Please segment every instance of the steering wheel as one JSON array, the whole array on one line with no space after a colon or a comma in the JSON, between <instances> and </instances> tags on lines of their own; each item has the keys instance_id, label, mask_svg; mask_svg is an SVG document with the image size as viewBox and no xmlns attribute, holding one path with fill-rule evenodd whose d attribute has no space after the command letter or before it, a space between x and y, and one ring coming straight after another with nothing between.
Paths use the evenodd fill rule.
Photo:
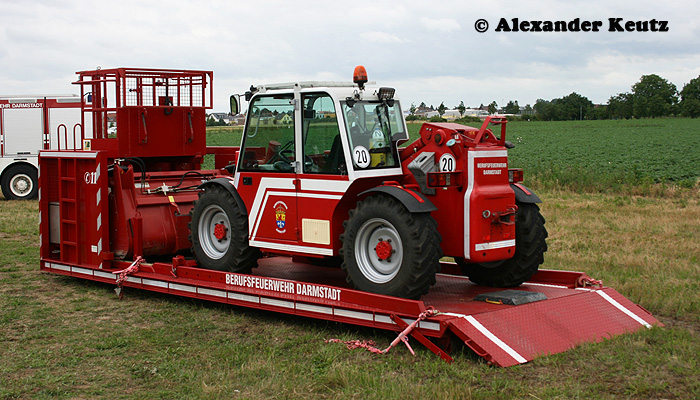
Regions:
<instances>
[{"instance_id":1,"label":"steering wheel","mask_svg":"<svg viewBox=\"0 0 700 400\"><path fill-rule=\"evenodd\" d=\"M354 122L349 126L349 129L351 136L355 137L363 134L363 131L359 124L360 123Z\"/></svg>"},{"instance_id":2,"label":"steering wheel","mask_svg":"<svg viewBox=\"0 0 700 400\"><path fill-rule=\"evenodd\" d=\"M289 163L293 160L284 153L291 153L293 159L293 151L291 147L294 143L294 139L286 143L272 156L268 162L269 164L273 164L277 161L284 161Z\"/></svg>"}]
</instances>

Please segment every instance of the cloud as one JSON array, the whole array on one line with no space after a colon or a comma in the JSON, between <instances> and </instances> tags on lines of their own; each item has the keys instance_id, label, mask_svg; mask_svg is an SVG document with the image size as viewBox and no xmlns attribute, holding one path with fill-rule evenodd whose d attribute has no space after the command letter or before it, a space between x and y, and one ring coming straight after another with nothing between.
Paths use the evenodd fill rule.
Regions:
<instances>
[{"instance_id":1,"label":"cloud","mask_svg":"<svg viewBox=\"0 0 700 400\"><path fill-rule=\"evenodd\" d=\"M385 32L375 31L373 32L367 32L360 34L360 37L365 40L370 42L377 43L389 44L394 43L403 43L405 41L395 35Z\"/></svg>"},{"instance_id":2,"label":"cloud","mask_svg":"<svg viewBox=\"0 0 700 400\"><path fill-rule=\"evenodd\" d=\"M596 102L605 102L612 95L628 90L644 74L656 73L680 87L700 74L700 52L691 44L700 42L700 29L690 16L700 14L700 3L675 0L666 0L661 8L656 1L590 0L585 5L553 0L541 0L524 6L521 0L495 0L486 4L449 0L436 5L414 0L398 3L357 0L350 5L316 0L305 0L304 6L283 0L269 0L261 4L238 1L211 0L206 7L195 7L186 0L130 0L90 2L83 0L36 0L29 9L23 2L2 1L0 21L0 94L33 93L70 93L79 89L71 83L76 71L96 68L140 67L214 70L214 111L227 109L228 94L245 91L250 85L295 80L349 80L355 64L366 65L371 80L396 87L406 107L412 102L454 106L463 100L467 105L515 100L524 105L540 98L560 97L576 91ZM555 33L493 32L499 18L529 20L606 20L612 16L630 20L669 20L669 33ZM475 32L474 22L483 17L493 27L485 34Z\"/></svg>"},{"instance_id":3,"label":"cloud","mask_svg":"<svg viewBox=\"0 0 700 400\"><path fill-rule=\"evenodd\" d=\"M435 18L421 17L419 20L420 24L429 31L446 32L453 32L461 30L461 26L456 20L449 18Z\"/></svg>"}]
</instances>

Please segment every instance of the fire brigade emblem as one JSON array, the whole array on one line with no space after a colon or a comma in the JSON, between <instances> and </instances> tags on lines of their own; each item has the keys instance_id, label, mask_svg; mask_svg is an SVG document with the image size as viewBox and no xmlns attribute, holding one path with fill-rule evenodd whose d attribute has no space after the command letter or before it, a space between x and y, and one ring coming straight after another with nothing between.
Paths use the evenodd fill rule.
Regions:
<instances>
[{"instance_id":1,"label":"fire brigade emblem","mask_svg":"<svg viewBox=\"0 0 700 400\"><path fill-rule=\"evenodd\" d=\"M285 231L287 205L283 202L280 201L275 204L275 217L277 229L276 229L278 233L284 233Z\"/></svg>"}]
</instances>

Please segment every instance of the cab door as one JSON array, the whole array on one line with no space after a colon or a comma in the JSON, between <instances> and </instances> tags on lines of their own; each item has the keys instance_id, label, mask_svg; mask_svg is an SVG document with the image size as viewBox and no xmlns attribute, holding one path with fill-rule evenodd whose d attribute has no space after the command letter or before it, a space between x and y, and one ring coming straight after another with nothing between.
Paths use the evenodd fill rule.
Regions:
<instances>
[{"instance_id":1,"label":"cab door","mask_svg":"<svg viewBox=\"0 0 700 400\"><path fill-rule=\"evenodd\" d=\"M304 247L306 253L323 255L336 255L339 247L339 232L342 227L333 227L333 214L337 205L349 186L349 180L343 142L338 123L334 101L329 94L321 92L310 92L301 94L301 141L298 150L301 167L298 174L297 201L299 211L298 216L298 225L300 229L300 245Z\"/></svg>"},{"instance_id":2,"label":"cab door","mask_svg":"<svg viewBox=\"0 0 700 400\"><path fill-rule=\"evenodd\" d=\"M236 172L235 185L247 208L249 220L250 242L252 246L276 250L293 251L298 239L296 186L297 149L295 120L297 120L296 102L292 93L282 95L261 95L252 99Z\"/></svg>"}]
</instances>

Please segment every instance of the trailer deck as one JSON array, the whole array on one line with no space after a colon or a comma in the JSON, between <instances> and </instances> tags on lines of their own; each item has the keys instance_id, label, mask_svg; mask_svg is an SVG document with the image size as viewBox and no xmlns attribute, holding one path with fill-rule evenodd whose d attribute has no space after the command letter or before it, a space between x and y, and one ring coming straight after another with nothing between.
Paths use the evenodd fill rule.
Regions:
<instances>
[{"instance_id":1,"label":"trailer deck","mask_svg":"<svg viewBox=\"0 0 700 400\"><path fill-rule=\"evenodd\" d=\"M142 263L137 271L125 278L123 286L284 313L394 331L401 331L427 310L434 309L439 313L421 321L410 335L447 361L452 361L447 346L440 347L434 343L448 343L452 333L489 363L503 367L525 363L539 356L563 352L585 342L597 342L613 336L662 324L646 311L611 288L587 286L593 281L583 273L563 271L541 270L531 281L498 295L505 290L478 286L470 282L466 277L444 273L438 275L436 285L420 300L410 300L373 294L351 289L345 281L343 272L338 268L321 267L293 261L286 257L263 258L251 275L222 272L197 268L191 260L176 256L171 263ZM114 273L130 266L129 262L112 261L110 269L93 268L42 259L41 270L107 283L116 283L118 275ZM545 300L527 299L525 304L509 305L507 301L515 295L516 303L520 301L523 293L534 293ZM455 264L443 263L443 272L455 272ZM476 300L479 295L486 295L484 301ZM426 337L443 340L430 341Z\"/></svg>"}]
</instances>

